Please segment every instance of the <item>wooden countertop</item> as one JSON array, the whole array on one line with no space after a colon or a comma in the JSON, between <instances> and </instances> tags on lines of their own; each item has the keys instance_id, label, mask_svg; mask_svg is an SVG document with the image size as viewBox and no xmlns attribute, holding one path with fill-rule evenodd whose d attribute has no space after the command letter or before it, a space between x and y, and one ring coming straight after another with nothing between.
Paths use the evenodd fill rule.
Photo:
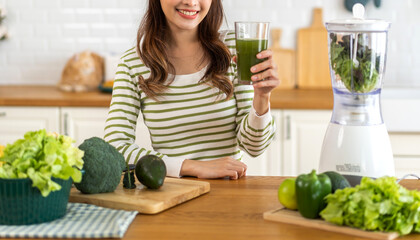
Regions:
<instances>
[{"instance_id":1,"label":"wooden countertop","mask_svg":"<svg viewBox=\"0 0 420 240\"><path fill-rule=\"evenodd\" d=\"M288 224L263 220L263 213L281 207L277 198L277 191L278 187L285 177L270 177L248 176L238 180L228 180L224 179L212 180L200 180L210 182L211 188L209 193L155 215L146 215L138 214L128 229L123 239L127 240L146 239L198 239L202 240L211 239L256 239L273 240L284 239L288 240L301 239L338 239L343 240L357 239L352 236ZM402 180L401 184L410 189L420 189L420 180ZM402 239L420 239L420 234L411 234ZM363 238L356 238L362 240Z\"/></svg>"},{"instance_id":2,"label":"wooden countertop","mask_svg":"<svg viewBox=\"0 0 420 240\"><path fill-rule=\"evenodd\" d=\"M292 89L288 90L276 89L271 93L271 108L274 109L333 109L333 96L332 89Z\"/></svg>"},{"instance_id":3,"label":"wooden countertop","mask_svg":"<svg viewBox=\"0 0 420 240\"><path fill-rule=\"evenodd\" d=\"M85 93L69 93L60 91L54 86L26 86L0 86L0 106L63 106L86 107L109 107L111 97L111 93L104 93L97 91ZM284 90L277 89L272 93L271 100L271 109L332 109L333 105L333 95L331 89L315 90L304 90L300 89Z\"/></svg>"},{"instance_id":4,"label":"wooden countertop","mask_svg":"<svg viewBox=\"0 0 420 240\"><path fill-rule=\"evenodd\" d=\"M93 107L109 107L111 98L111 94L98 91L79 93L73 93L60 91L56 86L26 86L0 86L0 106L70 106Z\"/></svg>"}]
</instances>

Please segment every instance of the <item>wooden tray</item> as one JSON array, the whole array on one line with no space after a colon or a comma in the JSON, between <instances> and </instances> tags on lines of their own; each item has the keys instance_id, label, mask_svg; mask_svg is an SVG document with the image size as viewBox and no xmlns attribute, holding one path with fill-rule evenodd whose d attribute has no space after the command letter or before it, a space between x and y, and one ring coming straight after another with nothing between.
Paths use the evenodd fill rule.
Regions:
<instances>
[{"instance_id":1,"label":"wooden tray","mask_svg":"<svg viewBox=\"0 0 420 240\"><path fill-rule=\"evenodd\" d=\"M332 224L320 219L307 219L301 216L298 211L294 211L283 208L274 210L268 211L263 214L264 219L267 220L279 222L313 228L319 229L332 232L336 232L348 235L356 236L360 237L376 239L391 240L399 237L399 233L371 232L349 227L344 226L340 226Z\"/></svg>"},{"instance_id":2,"label":"wooden tray","mask_svg":"<svg viewBox=\"0 0 420 240\"><path fill-rule=\"evenodd\" d=\"M71 189L69 201L71 202L86 203L109 208L125 210L135 210L147 214L155 214L199 196L210 191L210 183L203 181L199 181L174 178L166 178L164 184L160 189L154 190L148 189L136 181L137 188L133 189L124 189L121 184L117 188L114 192L110 193L90 194L83 194L75 188Z\"/></svg>"}]
</instances>

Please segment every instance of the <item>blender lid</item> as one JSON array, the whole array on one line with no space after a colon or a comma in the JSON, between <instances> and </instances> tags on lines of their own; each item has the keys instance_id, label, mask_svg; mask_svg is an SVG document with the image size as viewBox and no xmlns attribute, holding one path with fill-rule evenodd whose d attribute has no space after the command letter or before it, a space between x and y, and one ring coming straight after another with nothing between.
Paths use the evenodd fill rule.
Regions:
<instances>
[{"instance_id":1,"label":"blender lid","mask_svg":"<svg viewBox=\"0 0 420 240\"><path fill-rule=\"evenodd\" d=\"M376 19L364 19L364 12L365 10L363 4L358 3L353 6L353 19L344 19L332 20L325 23L326 27L328 31L343 32L381 32L388 31L391 23L387 21Z\"/></svg>"}]
</instances>

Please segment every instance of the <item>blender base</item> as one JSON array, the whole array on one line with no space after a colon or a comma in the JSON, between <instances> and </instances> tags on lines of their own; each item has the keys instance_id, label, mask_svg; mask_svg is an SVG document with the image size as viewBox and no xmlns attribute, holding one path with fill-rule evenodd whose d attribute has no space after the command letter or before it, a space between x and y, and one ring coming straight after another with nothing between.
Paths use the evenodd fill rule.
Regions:
<instances>
[{"instance_id":1,"label":"blender base","mask_svg":"<svg viewBox=\"0 0 420 240\"><path fill-rule=\"evenodd\" d=\"M355 126L330 123L326 132L321 152L319 168L319 172L334 171L344 175L365 176L376 178L384 176L395 176L395 170L392 150L387 130L385 124L366 126Z\"/></svg>"}]
</instances>

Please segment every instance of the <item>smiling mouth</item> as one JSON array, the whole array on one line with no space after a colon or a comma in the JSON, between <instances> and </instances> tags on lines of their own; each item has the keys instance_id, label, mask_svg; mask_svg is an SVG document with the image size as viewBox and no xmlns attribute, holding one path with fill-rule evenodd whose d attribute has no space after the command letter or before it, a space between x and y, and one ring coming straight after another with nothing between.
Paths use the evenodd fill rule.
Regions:
<instances>
[{"instance_id":1,"label":"smiling mouth","mask_svg":"<svg viewBox=\"0 0 420 240\"><path fill-rule=\"evenodd\" d=\"M185 10L177 9L177 11L185 15L189 16L193 16L197 14L198 14L199 11L189 11Z\"/></svg>"}]
</instances>

